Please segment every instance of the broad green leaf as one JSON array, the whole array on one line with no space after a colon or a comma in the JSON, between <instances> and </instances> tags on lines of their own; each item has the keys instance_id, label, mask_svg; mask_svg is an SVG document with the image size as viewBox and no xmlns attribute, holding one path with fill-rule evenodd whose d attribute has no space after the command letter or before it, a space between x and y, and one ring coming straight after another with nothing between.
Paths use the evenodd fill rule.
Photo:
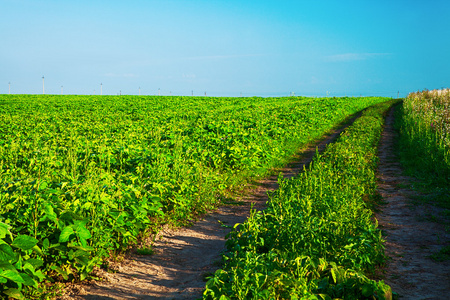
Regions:
<instances>
[{"instance_id":1,"label":"broad green leaf","mask_svg":"<svg viewBox=\"0 0 450 300\"><path fill-rule=\"evenodd\" d=\"M64 253L67 252L67 247L63 245L58 243L58 244L53 245L49 248L55 249L59 251Z\"/></svg>"},{"instance_id":2,"label":"broad green leaf","mask_svg":"<svg viewBox=\"0 0 450 300\"><path fill-rule=\"evenodd\" d=\"M24 273L20 273L20 277L21 276L23 280L25 285L28 286L32 286L37 287L37 285L36 281L35 281L28 275Z\"/></svg>"},{"instance_id":3,"label":"broad green leaf","mask_svg":"<svg viewBox=\"0 0 450 300\"><path fill-rule=\"evenodd\" d=\"M12 281L16 283L20 283L24 284L25 282L18 272L16 271L18 270L7 270L0 272L0 277L3 277Z\"/></svg>"},{"instance_id":4,"label":"broad green leaf","mask_svg":"<svg viewBox=\"0 0 450 300\"><path fill-rule=\"evenodd\" d=\"M89 258L85 256L77 256L79 257L75 257L75 261L76 261L83 266L87 266L89 263Z\"/></svg>"},{"instance_id":5,"label":"broad green leaf","mask_svg":"<svg viewBox=\"0 0 450 300\"><path fill-rule=\"evenodd\" d=\"M83 247L87 247L87 240L85 239L80 237L79 239L82 246Z\"/></svg>"},{"instance_id":6,"label":"broad green leaf","mask_svg":"<svg viewBox=\"0 0 450 300\"><path fill-rule=\"evenodd\" d=\"M75 250L74 257L80 257L82 256L89 257L89 253L85 251L81 250L77 250L76 252Z\"/></svg>"},{"instance_id":7,"label":"broad green leaf","mask_svg":"<svg viewBox=\"0 0 450 300\"><path fill-rule=\"evenodd\" d=\"M66 226L62 231L59 238L59 243L63 243L69 241L71 236L74 235L74 231L72 227L70 226Z\"/></svg>"},{"instance_id":8,"label":"broad green leaf","mask_svg":"<svg viewBox=\"0 0 450 300\"><path fill-rule=\"evenodd\" d=\"M71 211L67 211L66 209L60 216L60 220L67 222L72 222L76 220L80 220L84 219L80 216Z\"/></svg>"},{"instance_id":9,"label":"broad green leaf","mask_svg":"<svg viewBox=\"0 0 450 300\"><path fill-rule=\"evenodd\" d=\"M17 256L18 258L14 265L14 266L17 270L21 270L23 265L23 258L19 253Z\"/></svg>"},{"instance_id":10,"label":"broad green leaf","mask_svg":"<svg viewBox=\"0 0 450 300\"><path fill-rule=\"evenodd\" d=\"M46 238L43 242L43 247L44 249L48 249L50 245L50 243L48 239Z\"/></svg>"},{"instance_id":11,"label":"broad green leaf","mask_svg":"<svg viewBox=\"0 0 450 300\"><path fill-rule=\"evenodd\" d=\"M336 273L334 268L330 268L332 269L330 270L333 280L333 281L336 285L337 281L337 278Z\"/></svg>"},{"instance_id":12,"label":"broad green leaf","mask_svg":"<svg viewBox=\"0 0 450 300\"><path fill-rule=\"evenodd\" d=\"M7 244L0 244L0 261L5 261L14 260L15 258L15 254L12 248Z\"/></svg>"},{"instance_id":13,"label":"broad green leaf","mask_svg":"<svg viewBox=\"0 0 450 300\"><path fill-rule=\"evenodd\" d=\"M46 189L48 185L47 182L44 181L40 183L39 188L40 191Z\"/></svg>"},{"instance_id":14,"label":"broad green leaf","mask_svg":"<svg viewBox=\"0 0 450 300\"><path fill-rule=\"evenodd\" d=\"M80 277L80 281L81 281L85 280L88 274L86 273L88 272L81 272Z\"/></svg>"},{"instance_id":15,"label":"broad green leaf","mask_svg":"<svg viewBox=\"0 0 450 300\"><path fill-rule=\"evenodd\" d=\"M83 226L79 226L76 228L77 234L79 237L84 239L88 239L92 237L91 234L88 229L87 229Z\"/></svg>"},{"instance_id":16,"label":"broad green leaf","mask_svg":"<svg viewBox=\"0 0 450 300\"><path fill-rule=\"evenodd\" d=\"M34 252L40 255L43 255L43 253L41 249L40 250L39 246L35 245L32 249Z\"/></svg>"},{"instance_id":17,"label":"broad green leaf","mask_svg":"<svg viewBox=\"0 0 450 300\"><path fill-rule=\"evenodd\" d=\"M11 245L18 248L22 250L29 250L33 248L38 242L38 240L32 237L25 235L19 235L13 242Z\"/></svg>"},{"instance_id":18,"label":"broad green leaf","mask_svg":"<svg viewBox=\"0 0 450 300\"><path fill-rule=\"evenodd\" d=\"M46 277L42 272L41 270L38 270L33 274L34 278L38 278L40 282L44 280Z\"/></svg>"},{"instance_id":19,"label":"broad green leaf","mask_svg":"<svg viewBox=\"0 0 450 300\"><path fill-rule=\"evenodd\" d=\"M4 239L6 236L6 235L10 233L9 230L10 225L9 227L7 224L0 222L0 239Z\"/></svg>"},{"instance_id":20,"label":"broad green leaf","mask_svg":"<svg viewBox=\"0 0 450 300\"><path fill-rule=\"evenodd\" d=\"M30 274L33 274L35 271L35 269L33 265L27 262L26 262L22 268L23 271L29 271L26 273Z\"/></svg>"},{"instance_id":21,"label":"broad green leaf","mask_svg":"<svg viewBox=\"0 0 450 300\"><path fill-rule=\"evenodd\" d=\"M46 203L45 202L44 207L45 216L49 219L53 221L55 221L57 220L57 216L56 213L55 213L52 205L48 203Z\"/></svg>"},{"instance_id":22,"label":"broad green leaf","mask_svg":"<svg viewBox=\"0 0 450 300\"><path fill-rule=\"evenodd\" d=\"M31 258L31 259L26 260L25 264L26 263L28 263L32 265L35 269L42 267L44 264L44 262L42 260L38 259Z\"/></svg>"},{"instance_id":23,"label":"broad green leaf","mask_svg":"<svg viewBox=\"0 0 450 300\"><path fill-rule=\"evenodd\" d=\"M12 288L5 290L4 293L5 294L10 297L15 299L19 299L20 300L25 299L23 295L19 290L14 288Z\"/></svg>"},{"instance_id":24,"label":"broad green leaf","mask_svg":"<svg viewBox=\"0 0 450 300\"><path fill-rule=\"evenodd\" d=\"M16 269L11 263L3 261L0 261L0 270L16 270Z\"/></svg>"}]
</instances>

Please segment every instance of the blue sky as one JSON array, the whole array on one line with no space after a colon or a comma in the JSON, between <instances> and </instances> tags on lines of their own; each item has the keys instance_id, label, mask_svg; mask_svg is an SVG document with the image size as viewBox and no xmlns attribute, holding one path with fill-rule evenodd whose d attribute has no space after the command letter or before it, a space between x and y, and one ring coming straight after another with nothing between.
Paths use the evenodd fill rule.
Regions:
<instances>
[{"instance_id":1,"label":"blue sky","mask_svg":"<svg viewBox=\"0 0 450 300\"><path fill-rule=\"evenodd\" d=\"M283 96L293 93L297 95L316 96L370 95L396 97L399 91L401 96L417 90L450 87L450 0L309 1L220 1L216 0L114 1L60 1L0 0L0 94L15 93L42 94L42 76L45 76L45 93L60 94L62 85L64 94L100 94L100 83L104 94L138 94L140 89L142 95L192 95L225 96Z\"/></svg>"}]
</instances>

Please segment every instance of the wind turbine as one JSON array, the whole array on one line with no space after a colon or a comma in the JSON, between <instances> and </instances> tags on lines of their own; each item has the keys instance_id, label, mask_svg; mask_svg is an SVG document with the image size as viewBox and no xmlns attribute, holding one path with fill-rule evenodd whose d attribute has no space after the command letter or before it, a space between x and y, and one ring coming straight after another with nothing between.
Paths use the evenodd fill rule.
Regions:
<instances>
[{"instance_id":1,"label":"wind turbine","mask_svg":"<svg viewBox=\"0 0 450 300\"><path fill-rule=\"evenodd\" d=\"M43 96L45 93L45 89L44 80L44 76L42 76L43 86Z\"/></svg>"}]
</instances>

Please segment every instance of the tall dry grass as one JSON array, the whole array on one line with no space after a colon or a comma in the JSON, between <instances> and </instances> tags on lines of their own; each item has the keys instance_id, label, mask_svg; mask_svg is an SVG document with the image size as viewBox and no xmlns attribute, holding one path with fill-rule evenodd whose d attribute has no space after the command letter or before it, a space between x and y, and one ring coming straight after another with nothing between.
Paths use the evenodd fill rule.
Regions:
<instances>
[{"instance_id":1,"label":"tall dry grass","mask_svg":"<svg viewBox=\"0 0 450 300\"><path fill-rule=\"evenodd\" d=\"M442 89L440 90L425 90L421 92L410 93L404 101L403 104L401 132L402 136L402 150L407 156L411 166L415 168L418 172L428 179L433 180L445 185L449 184L450 178L450 89Z\"/></svg>"}]
</instances>

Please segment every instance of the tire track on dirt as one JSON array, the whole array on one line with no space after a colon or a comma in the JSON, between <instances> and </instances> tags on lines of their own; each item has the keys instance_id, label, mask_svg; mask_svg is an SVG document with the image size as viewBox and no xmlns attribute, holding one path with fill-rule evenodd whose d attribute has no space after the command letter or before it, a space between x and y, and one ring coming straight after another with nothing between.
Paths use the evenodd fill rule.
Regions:
<instances>
[{"instance_id":1,"label":"tire track on dirt","mask_svg":"<svg viewBox=\"0 0 450 300\"><path fill-rule=\"evenodd\" d=\"M415 203L414 199L420 194L408 187L415 181L411 178L402 175L402 169L398 159L395 155L395 142L397 135L393 127L394 119L394 109L391 108L385 122L385 128L380 141L379 152L379 191L385 203L381 208L381 212L376 215L380 227L386 235L385 251L389 259L385 271L385 282L390 285L393 291L399 294L400 299L450 299L450 261L438 262L431 259L430 255L438 252L444 245L450 241L450 235L444 224L438 220L430 221L430 216L439 216L442 209L428 204Z\"/></svg>"},{"instance_id":2,"label":"tire track on dirt","mask_svg":"<svg viewBox=\"0 0 450 300\"><path fill-rule=\"evenodd\" d=\"M220 267L221 253L225 248L226 236L235 224L243 222L248 218L251 206L257 210L263 210L268 199L267 192L278 188L277 175L281 171L285 178L293 177L312 161L317 149L320 153L325 149L326 145L335 141L344 129L353 123L362 113L358 112L315 143L309 145L295 155L291 163L276 172L276 174L260 181L248 188L243 196L238 199L241 205L225 205L220 207L214 212L205 216L190 227L180 228L173 230L165 229L160 233L153 246L154 254L149 256L142 256L134 254L129 255L122 264L117 267L118 273L108 273L100 269L97 275L105 280L73 285L68 288L65 295L59 299L109 299L193 299L200 298L205 285L204 275L213 273Z\"/></svg>"}]
</instances>

